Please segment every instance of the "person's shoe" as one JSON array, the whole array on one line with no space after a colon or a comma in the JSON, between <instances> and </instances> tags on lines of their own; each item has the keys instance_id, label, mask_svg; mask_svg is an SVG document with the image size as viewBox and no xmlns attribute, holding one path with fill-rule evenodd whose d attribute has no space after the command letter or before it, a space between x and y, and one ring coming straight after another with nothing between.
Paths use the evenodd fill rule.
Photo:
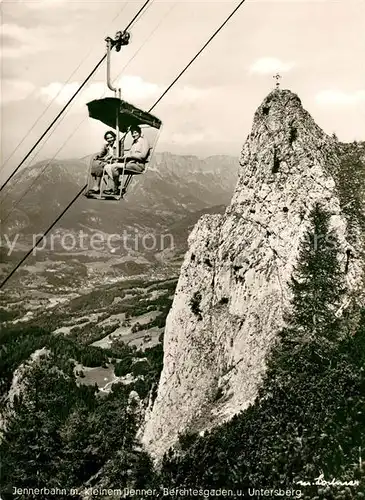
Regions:
<instances>
[{"instance_id":1,"label":"person's shoe","mask_svg":"<svg viewBox=\"0 0 365 500\"><path fill-rule=\"evenodd\" d=\"M114 189L106 189L108 190L104 190L103 193L103 194L107 195L111 195L114 194Z\"/></svg>"},{"instance_id":2,"label":"person's shoe","mask_svg":"<svg viewBox=\"0 0 365 500\"><path fill-rule=\"evenodd\" d=\"M94 197L92 196L96 195L100 193L100 191L88 190L85 194L86 197Z\"/></svg>"},{"instance_id":3,"label":"person's shoe","mask_svg":"<svg viewBox=\"0 0 365 500\"><path fill-rule=\"evenodd\" d=\"M98 188L92 188L94 189L90 189L89 192L91 194L100 194L100 189Z\"/></svg>"}]
</instances>

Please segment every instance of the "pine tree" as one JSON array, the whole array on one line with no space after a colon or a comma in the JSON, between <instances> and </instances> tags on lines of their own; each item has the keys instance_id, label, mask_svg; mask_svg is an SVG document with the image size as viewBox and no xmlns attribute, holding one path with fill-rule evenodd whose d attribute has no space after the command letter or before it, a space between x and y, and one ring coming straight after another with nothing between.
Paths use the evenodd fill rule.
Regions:
<instances>
[{"instance_id":1,"label":"pine tree","mask_svg":"<svg viewBox=\"0 0 365 500\"><path fill-rule=\"evenodd\" d=\"M354 304L347 309L341 320L335 316L345 289L338 259L339 247L337 238L329 228L329 214L316 204L311 215L311 225L300 248L299 262L291 282L292 296L291 316L287 318L288 327L281 334L283 342L277 344L271 353L265 378L257 399L254 404L230 421L202 436L196 435L190 446L183 450L172 450L164 456L160 477L160 484L174 484L182 487L188 484L201 488L230 487L234 489L246 484L259 489L264 483L282 489L301 489L304 500L350 500L354 498L364 498L365 470L359 468L359 452L365 449L364 425L365 349L365 311ZM342 486L322 488L315 485L298 488L297 481L305 478L313 482L322 472L327 479L337 478L343 481L359 480L361 485L351 488Z\"/></svg>"},{"instance_id":2,"label":"pine tree","mask_svg":"<svg viewBox=\"0 0 365 500\"><path fill-rule=\"evenodd\" d=\"M339 329L340 321L335 314L341 304L341 298L346 290L344 284L344 274L341 270L339 262L339 241L334 231L329 228L330 216L317 202L310 215L311 226L307 231L299 253L299 263L294 272L289 285L293 294L292 301L292 310L288 324L290 329L300 333L302 340L309 340L314 338L323 337L334 339Z\"/></svg>"}]
</instances>

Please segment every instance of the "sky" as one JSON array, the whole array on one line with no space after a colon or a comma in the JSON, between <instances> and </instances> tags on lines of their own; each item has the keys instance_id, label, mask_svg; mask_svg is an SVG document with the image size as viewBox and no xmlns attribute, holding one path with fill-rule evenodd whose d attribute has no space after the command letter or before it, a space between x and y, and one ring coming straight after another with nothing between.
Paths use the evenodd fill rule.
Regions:
<instances>
[{"instance_id":1,"label":"sky","mask_svg":"<svg viewBox=\"0 0 365 500\"><path fill-rule=\"evenodd\" d=\"M280 84L298 94L305 108L328 134L336 133L341 141L365 140L365 64L365 2L358 0L247 0L220 33L153 111L164 123L157 147L158 151L205 156L216 154L229 154L238 157L243 143L252 126L253 114L264 98L275 86L274 76L278 71L282 77ZM125 27L144 2L137 0L127 2L102 0L12 0L1 2L1 177L6 176L22 159L105 52L105 37ZM143 109L148 109L236 6L239 1L153 0L131 30L131 43L118 53L112 52L112 79L121 88L123 98ZM79 158L98 151L103 143L104 125L89 118L85 104L91 100L112 94L106 87L106 69L104 64L73 103L58 124L30 157L29 164L48 158Z\"/></svg>"}]
</instances>

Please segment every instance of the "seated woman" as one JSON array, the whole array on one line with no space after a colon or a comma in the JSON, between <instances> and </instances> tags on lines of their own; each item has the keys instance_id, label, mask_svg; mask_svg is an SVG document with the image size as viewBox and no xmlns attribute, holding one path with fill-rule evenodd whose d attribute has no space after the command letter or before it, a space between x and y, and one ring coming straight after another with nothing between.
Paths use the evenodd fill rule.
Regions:
<instances>
[{"instance_id":1,"label":"seated woman","mask_svg":"<svg viewBox=\"0 0 365 500\"><path fill-rule=\"evenodd\" d=\"M106 166L105 170L109 176L113 179L114 187L115 188L104 192L107 194L111 194L118 195L120 186L119 183L119 177L123 170L124 163L125 161L125 168L129 173L140 174L144 172L147 158L148 158L150 147L146 138L141 135L141 128L138 126L132 126L130 130L133 140L131 147L127 154L119 159L117 163L110 164Z\"/></svg>"},{"instance_id":2,"label":"seated woman","mask_svg":"<svg viewBox=\"0 0 365 500\"><path fill-rule=\"evenodd\" d=\"M116 148L116 134L112 131L107 131L104 135L104 139L106 142L103 147L101 151L95 156L92 162L91 175L94 180L94 186L88 191L94 195L100 193L100 187L103 173L105 165L113 158L115 158L117 153Z\"/></svg>"}]
</instances>

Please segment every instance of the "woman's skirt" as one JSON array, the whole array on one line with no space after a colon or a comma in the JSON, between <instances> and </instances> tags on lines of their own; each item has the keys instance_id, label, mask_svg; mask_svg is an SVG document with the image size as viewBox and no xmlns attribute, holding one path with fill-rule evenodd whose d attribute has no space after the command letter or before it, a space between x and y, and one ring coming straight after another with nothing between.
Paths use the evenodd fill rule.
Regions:
<instances>
[{"instance_id":1,"label":"woman's skirt","mask_svg":"<svg viewBox=\"0 0 365 500\"><path fill-rule=\"evenodd\" d=\"M100 177L102 176L104 167L107 162L103 160L99 160L95 159L92 161L91 170L91 175L94 177Z\"/></svg>"}]
</instances>

